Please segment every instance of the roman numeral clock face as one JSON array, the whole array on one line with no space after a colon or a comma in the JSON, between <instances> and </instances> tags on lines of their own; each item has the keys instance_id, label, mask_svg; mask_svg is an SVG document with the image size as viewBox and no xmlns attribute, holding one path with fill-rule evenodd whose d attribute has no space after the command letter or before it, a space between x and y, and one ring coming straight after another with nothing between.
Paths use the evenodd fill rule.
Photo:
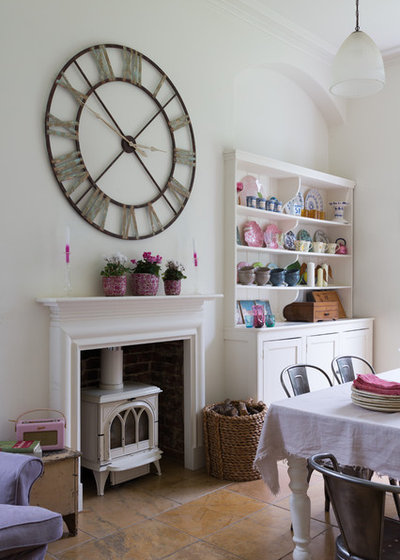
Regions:
<instances>
[{"instance_id":1,"label":"roman numeral clock face","mask_svg":"<svg viewBox=\"0 0 400 560\"><path fill-rule=\"evenodd\" d=\"M51 89L46 109L45 124L46 144L51 166L59 186L69 202L86 221L104 233L123 239L138 239L150 237L161 232L175 221L187 203L193 186L196 162L195 143L192 125L183 100L167 75L146 56L130 48L118 45L106 44L87 48L68 61L57 76Z\"/></svg>"}]
</instances>

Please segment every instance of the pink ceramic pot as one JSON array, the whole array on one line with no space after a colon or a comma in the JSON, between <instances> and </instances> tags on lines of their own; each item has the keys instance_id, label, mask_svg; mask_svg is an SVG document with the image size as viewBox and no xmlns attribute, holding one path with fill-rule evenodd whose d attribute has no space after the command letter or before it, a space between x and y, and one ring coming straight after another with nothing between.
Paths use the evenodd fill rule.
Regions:
<instances>
[{"instance_id":1,"label":"pink ceramic pot","mask_svg":"<svg viewBox=\"0 0 400 560\"><path fill-rule=\"evenodd\" d=\"M103 292L105 296L124 296L126 292L127 286L127 280L126 276L113 276L111 277L102 277Z\"/></svg>"},{"instance_id":2,"label":"pink ceramic pot","mask_svg":"<svg viewBox=\"0 0 400 560\"><path fill-rule=\"evenodd\" d=\"M181 280L164 280L164 287L165 295L179 295L181 290Z\"/></svg>"},{"instance_id":3,"label":"pink ceramic pot","mask_svg":"<svg viewBox=\"0 0 400 560\"><path fill-rule=\"evenodd\" d=\"M153 274L145 273L133 273L131 276L131 283L132 291L133 295L140 296L154 296L157 294L159 283L159 277Z\"/></svg>"}]
</instances>

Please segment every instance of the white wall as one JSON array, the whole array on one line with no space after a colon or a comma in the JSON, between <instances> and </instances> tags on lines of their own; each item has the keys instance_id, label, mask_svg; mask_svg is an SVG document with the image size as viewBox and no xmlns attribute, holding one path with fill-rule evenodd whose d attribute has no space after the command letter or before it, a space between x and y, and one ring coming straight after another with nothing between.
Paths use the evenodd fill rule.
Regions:
<instances>
[{"instance_id":1,"label":"white wall","mask_svg":"<svg viewBox=\"0 0 400 560\"><path fill-rule=\"evenodd\" d=\"M276 159L283 159L292 163L297 162L305 167L325 169L328 163L328 129L326 121L310 96L294 81L276 70L262 67L252 68L242 71L235 79L235 147L255 153L262 153Z\"/></svg>"},{"instance_id":2,"label":"white wall","mask_svg":"<svg viewBox=\"0 0 400 560\"><path fill-rule=\"evenodd\" d=\"M400 169L399 146L400 114L399 98L400 86L400 65L392 64L386 66L386 86L379 94L349 104L347 124L331 129L331 166L356 181L354 212L355 237L354 242L354 307L356 316L375 316L374 362L378 370L397 368L400 363L400 322L399 318L400 300L399 280L400 276L400 260L398 256L398 247L400 239Z\"/></svg>"},{"instance_id":3,"label":"white wall","mask_svg":"<svg viewBox=\"0 0 400 560\"><path fill-rule=\"evenodd\" d=\"M0 26L2 85L1 92L2 214L0 239L3 268L0 310L0 439L12 436L12 425L6 421L31 408L48 406L48 314L34 301L37 296L63 296L63 252L66 225L71 227L72 273L73 296L101 295L100 272L103 256L120 250L132 258L140 256L144 250L181 260L187 265L189 276L183 286L188 294L194 286L191 262L192 238L196 240L200 263L199 285L203 292L221 293L223 284L223 206L222 153L224 149L236 147L326 171L329 159L328 130L340 113L324 91L328 73L326 65L216 7L215 2L191 0L66 0L3 0L0 5ZM196 138L198 161L194 189L184 212L171 227L150 241L122 241L102 234L83 221L68 204L54 180L47 159L43 130L44 111L51 84L63 64L83 48L103 42L119 43L143 52L164 69L180 92L191 116ZM206 355L206 401L211 402L229 396L224 387L223 370L222 303L207 304ZM360 304L358 310L376 315L376 311Z\"/></svg>"}]
</instances>

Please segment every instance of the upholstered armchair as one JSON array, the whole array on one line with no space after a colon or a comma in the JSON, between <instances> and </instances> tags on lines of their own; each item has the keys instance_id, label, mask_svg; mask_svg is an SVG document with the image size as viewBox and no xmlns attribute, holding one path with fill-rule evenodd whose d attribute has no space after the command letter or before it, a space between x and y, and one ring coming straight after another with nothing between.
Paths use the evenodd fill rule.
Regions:
<instances>
[{"instance_id":1,"label":"upholstered armchair","mask_svg":"<svg viewBox=\"0 0 400 560\"><path fill-rule=\"evenodd\" d=\"M42 461L37 457L11 453L0 452L0 559L37 560L44 559L49 542L59 539L63 532L62 515L40 507L29 505L29 496L31 487L42 472L43 468Z\"/></svg>"}]
</instances>

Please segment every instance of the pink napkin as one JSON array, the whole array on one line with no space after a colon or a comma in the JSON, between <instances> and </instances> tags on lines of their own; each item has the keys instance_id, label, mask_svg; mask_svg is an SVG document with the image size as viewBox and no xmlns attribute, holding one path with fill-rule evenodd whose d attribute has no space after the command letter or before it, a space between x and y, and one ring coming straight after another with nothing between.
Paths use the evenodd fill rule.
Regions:
<instances>
[{"instance_id":1,"label":"pink napkin","mask_svg":"<svg viewBox=\"0 0 400 560\"><path fill-rule=\"evenodd\" d=\"M373 374L359 374L353 382L353 386L357 389L365 391L372 393L386 395L400 395L400 383L389 381L384 380Z\"/></svg>"}]
</instances>

